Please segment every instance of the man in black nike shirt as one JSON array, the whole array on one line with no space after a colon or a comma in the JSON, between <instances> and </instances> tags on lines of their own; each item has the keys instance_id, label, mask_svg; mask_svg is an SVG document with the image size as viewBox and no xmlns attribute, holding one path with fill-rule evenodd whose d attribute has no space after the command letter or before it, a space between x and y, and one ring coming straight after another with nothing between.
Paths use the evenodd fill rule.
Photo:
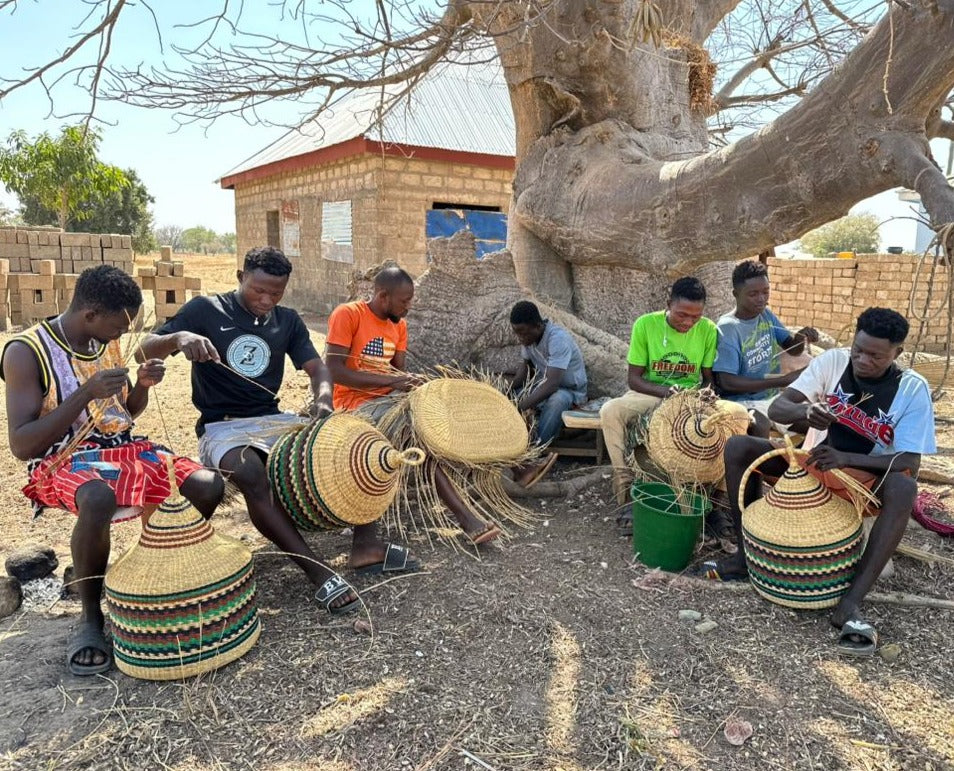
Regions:
<instances>
[{"instance_id":1,"label":"man in black nike shirt","mask_svg":"<svg viewBox=\"0 0 954 771\"><path fill-rule=\"evenodd\" d=\"M219 470L243 492L251 520L257 529L297 563L317 589L316 600L334 614L354 609L359 601L354 589L341 577L320 563L295 527L290 517L272 498L265 466L266 455L283 431L302 421L297 416L280 412L277 395L282 383L286 353L297 369L304 370L310 379L319 417L332 412L332 384L328 371L311 341L306 326L296 311L279 305L293 268L283 253L271 246L249 250L238 273L239 289L228 293L194 298L142 343L146 358L162 358L180 352L192 363L192 399L200 414L197 426L200 459L205 465ZM350 566L358 570L386 569L392 571L415 569L417 565L404 547L379 541L375 524L355 527Z\"/></svg>"}]
</instances>

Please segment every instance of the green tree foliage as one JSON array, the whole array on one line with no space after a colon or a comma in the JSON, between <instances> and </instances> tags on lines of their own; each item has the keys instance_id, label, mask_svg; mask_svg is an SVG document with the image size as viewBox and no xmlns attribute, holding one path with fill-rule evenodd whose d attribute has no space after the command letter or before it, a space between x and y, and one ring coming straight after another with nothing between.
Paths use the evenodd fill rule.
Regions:
<instances>
[{"instance_id":1,"label":"green tree foliage","mask_svg":"<svg viewBox=\"0 0 954 771\"><path fill-rule=\"evenodd\" d=\"M236 234L232 232L219 234L219 240L225 252L236 253Z\"/></svg>"},{"instance_id":2,"label":"green tree foliage","mask_svg":"<svg viewBox=\"0 0 954 771\"><path fill-rule=\"evenodd\" d=\"M875 215L866 213L846 216L828 223L805 234L800 240L802 250L810 253L817 258L823 258L834 252L853 251L860 253L877 253L880 243L878 231L879 220Z\"/></svg>"},{"instance_id":3,"label":"green tree foliage","mask_svg":"<svg viewBox=\"0 0 954 771\"><path fill-rule=\"evenodd\" d=\"M141 254L154 250L157 245L152 230L153 219L149 206L154 200L134 169L128 169L123 172L129 184L81 204L79 211L70 215L65 229L72 231L82 230L95 233L111 233L131 235L134 250ZM28 195L20 197L23 217L28 224L51 225L58 224L58 214L44 207L37 198Z\"/></svg>"},{"instance_id":4,"label":"green tree foliage","mask_svg":"<svg viewBox=\"0 0 954 771\"><path fill-rule=\"evenodd\" d=\"M219 237L215 232L209 228L197 225L197 226L184 230L181 236L181 244L183 249L190 252L201 253L217 253L223 251L222 247L219 243Z\"/></svg>"},{"instance_id":5,"label":"green tree foliage","mask_svg":"<svg viewBox=\"0 0 954 771\"><path fill-rule=\"evenodd\" d=\"M97 156L101 136L97 129L76 126L64 128L56 139L45 132L32 140L22 131L13 132L8 138L6 148L0 149L0 181L22 200L31 199L43 208L56 214L56 222L62 229L67 229L71 216L74 220L83 220L89 216L95 203L119 191L130 184L125 173L117 167L104 164Z\"/></svg>"}]
</instances>

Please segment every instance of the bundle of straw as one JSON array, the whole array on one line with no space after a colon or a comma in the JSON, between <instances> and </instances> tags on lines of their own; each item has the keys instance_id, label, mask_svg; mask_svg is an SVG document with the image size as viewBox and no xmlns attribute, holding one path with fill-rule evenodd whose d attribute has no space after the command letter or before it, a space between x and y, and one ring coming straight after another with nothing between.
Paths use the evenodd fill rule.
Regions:
<instances>
[{"instance_id":1,"label":"bundle of straw","mask_svg":"<svg viewBox=\"0 0 954 771\"><path fill-rule=\"evenodd\" d=\"M505 469L537 460L541 454L540 448L530 444L530 435L525 421L512 401L492 385L490 376L442 368L436 376L424 376L427 382L408 393L391 394L394 405L377 425L397 447L419 446L428 454L428 462L411 470L414 483L405 492L405 498L390 508L387 523L403 533L405 525L399 511L403 508L411 515L411 529L446 535L457 531L437 493L435 476L440 468L463 503L481 518L498 523L505 537L508 533L501 519L520 527L529 527L538 516L509 497L503 486L502 473ZM410 490L416 497L416 508L407 497Z\"/></svg>"}]
</instances>

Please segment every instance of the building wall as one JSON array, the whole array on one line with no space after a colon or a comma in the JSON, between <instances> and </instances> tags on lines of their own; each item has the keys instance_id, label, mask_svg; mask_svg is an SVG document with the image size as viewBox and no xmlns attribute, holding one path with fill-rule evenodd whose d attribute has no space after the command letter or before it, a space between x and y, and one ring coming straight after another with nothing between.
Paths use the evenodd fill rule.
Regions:
<instances>
[{"instance_id":1,"label":"building wall","mask_svg":"<svg viewBox=\"0 0 954 771\"><path fill-rule=\"evenodd\" d=\"M832 335L841 343L846 343L851 339L857 316L866 308L874 306L894 309L906 316L911 324L909 347L914 345L919 332L920 323L917 317L929 317L921 334L920 351L939 354L945 353L949 312L943 307L948 289L947 267L938 266L931 294L930 285L931 262L926 262L918 269L919 257L903 255L860 255L855 259L792 259L770 258L768 262L772 287L771 307L783 322L792 329L810 324ZM914 307L916 315L909 312L909 303L915 282Z\"/></svg>"},{"instance_id":2,"label":"building wall","mask_svg":"<svg viewBox=\"0 0 954 771\"><path fill-rule=\"evenodd\" d=\"M300 256L289 255L294 267L285 302L303 312L326 313L349 296L348 286L353 270L364 270L387 259L393 259L416 276L426 269L425 217L434 202L500 207L506 213L509 207L513 171L458 163L365 154L234 185L239 259L250 248L267 243L267 211L283 212L283 202L298 202ZM352 200L353 263L332 261L321 256L321 202Z\"/></svg>"}]
</instances>

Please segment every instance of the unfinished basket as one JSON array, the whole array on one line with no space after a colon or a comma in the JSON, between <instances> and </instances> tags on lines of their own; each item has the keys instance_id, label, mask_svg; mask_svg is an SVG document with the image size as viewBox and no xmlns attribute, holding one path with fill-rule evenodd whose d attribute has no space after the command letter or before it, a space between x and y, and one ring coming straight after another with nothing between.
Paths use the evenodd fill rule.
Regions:
<instances>
[{"instance_id":1,"label":"unfinished basket","mask_svg":"<svg viewBox=\"0 0 954 771\"><path fill-rule=\"evenodd\" d=\"M675 480L689 482L712 483L721 479L725 473L723 455L724 446L730 436L746 434L751 421L748 411L740 404L722 400L709 402L697 390L687 390L670 396L657 407L650 418L645 444L652 461Z\"/></svg>"},{"instance_id":2,"label":"unfinished basket","mask_svg":"<svg viewBox=\"0 0 954 771\"><path fill-rule=\"evenodd\" d=\"M441 459L476 464L522 458L527 452L529 444L529 432L525 421L511 401L491 385L480 381L457 378L437 378L416 389L409 395L411 418L415 435L419 437L429 453Z\"/></svg>"},{"instance_id":3,"label":"unfinished basket","mask_svg":"<svg viewBox=\"0 0 954 771\"><path fill-rule=\"evenodd\" d=\"M398 490L402 466L422 464L425 454L417 448L398 451L380 431L363 419L344 412L337 412L302 427L296 427L281 437L269 453L267 471L272 488L281 505L300 527L307 530L338 529L368 524L380 518L390 505Z\"/></svg>"},{"instance_id":4,"label":"unfinished basket","mask_svg":"<svg viewBox=\"0 0 954 771\"><path fill-rule=\"evenodd\" d=\"M797 463L796 453L807 455L804 451L794 449L789 442L787 447L770 451L756 459L745 472L739 491L739 506L743 508L743 494L750 474L768 459L781 455L788 455L789 468L765 497L755 501L742 511L743 543L750 581L758 592L768 600L787 607L817 609L834 606L849 587L863 550L862 501L873 497L855 480L837 469L833 472L858 498L859 503L854 504L835 495Z\"/></svg>"},{"instance_id":5,"label":"unfinished basket","mask_svg":"<svg viewBox=\"0 0 954 771\"><path fill-rule=\"evenodd\" d=\"M138 541L110 567L105 578L105 594L113 640L114 657L118 668L127 675L148 680L171 680L197 675L222 666L244 655L259 638L261 627L257 608L251 554L241 542L215 533L209 523L173 487L174 492L146 522Z\"/></svg>"}]
</instances>

